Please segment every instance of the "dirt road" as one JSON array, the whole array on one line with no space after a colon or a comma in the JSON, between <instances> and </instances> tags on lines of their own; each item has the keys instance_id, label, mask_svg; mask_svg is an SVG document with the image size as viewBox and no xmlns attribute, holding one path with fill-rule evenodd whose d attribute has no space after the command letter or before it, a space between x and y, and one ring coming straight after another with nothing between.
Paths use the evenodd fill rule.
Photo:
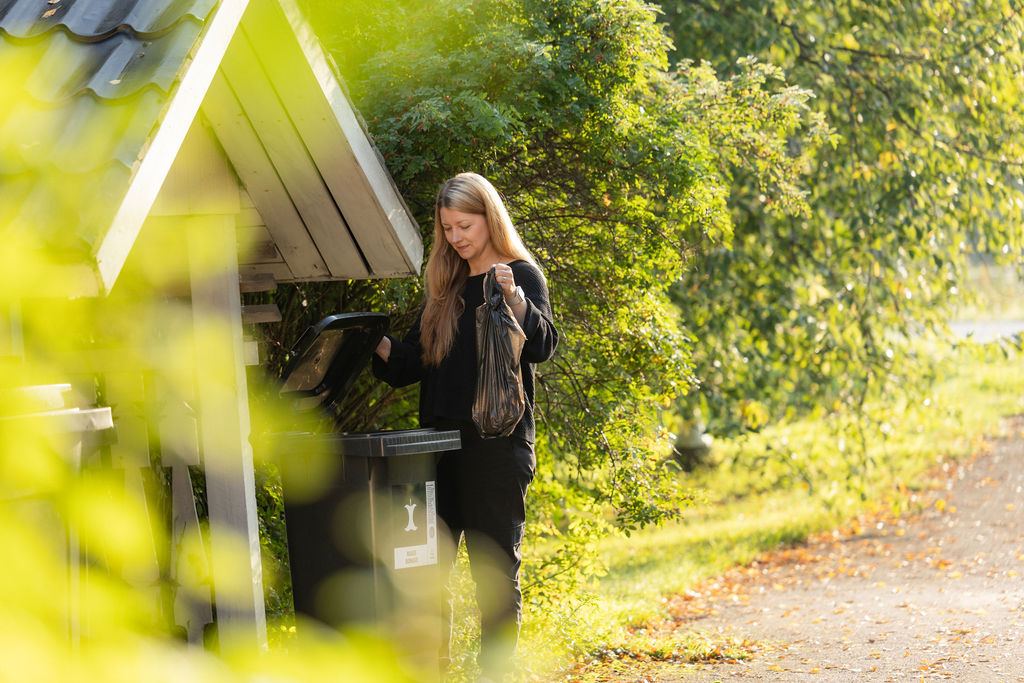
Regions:
<instances>
[{"instance_id":1,"label":"dirt road","mask_svg":"<svg viewBox=\"0 0 1024 683\"><path fill-rule=\"evenodd\" d=\"M767 556L762 563L736 570L674 601L677 629L705 632L710 639L745 641L754 655L747 661L691 664L664 662L617 680L700 683L719 681L911 681L948 680L981 682L1024 681L1024 419L1014 419L1011 430L1014 438L998 441L967 463L951 466L943 489L922 514L898 519L874 520L860 528Z\"/></svg>"}]
</instances>

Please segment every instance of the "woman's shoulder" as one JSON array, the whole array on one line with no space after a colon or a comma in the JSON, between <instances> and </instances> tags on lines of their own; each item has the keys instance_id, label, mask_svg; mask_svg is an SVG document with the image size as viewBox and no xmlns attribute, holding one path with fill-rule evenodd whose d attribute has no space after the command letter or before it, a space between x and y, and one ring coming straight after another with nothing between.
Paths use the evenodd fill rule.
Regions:
<instances>
[{"instance_id":1,"label":"woman's shoulder","mask_svg":"<svg viewBox=\"0 0 1024 683\"><path fill-rule=\"evenodd\" d=\"M516 260L507 264L512 268L514 280L516 284L522 286L527 293L531 296L536 296L547 297L547 283L546 278L539 268L526 260Z\"/></svg>"},{"instance_id":2,"label":"woman's shoulder","mask_svg":"<svg viewBox=\"0 0 1024 683\"><path fill-rule=\"evenodd\" d=\"M537 266L523 259L518 259L507 262L512 269L516 277L527 274L531 275L537 278L544 279L544 276Z\"/></svg>"}]
</instances>

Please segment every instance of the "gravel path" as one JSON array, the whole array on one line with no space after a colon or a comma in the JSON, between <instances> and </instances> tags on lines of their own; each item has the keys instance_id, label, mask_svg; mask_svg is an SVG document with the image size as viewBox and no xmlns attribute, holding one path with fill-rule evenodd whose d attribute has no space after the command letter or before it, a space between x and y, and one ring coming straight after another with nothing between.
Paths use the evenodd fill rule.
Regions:
<instances>
[{"instance_id":1,"label":"gravel path","mask_svg":"<svg viewBox=\"0 0 1024 683\"><path fill-rule=\"evenodd\" d=\"M713 640L737 639L755 643L751 659L730 663L663 663L615 680L699 683L718 681L919 681L942 680L992 682L1024 680L1024 418L1011 422L1013 438L997 441L969 462L950 466L944 489L922 515L869 523L869 527L822 538L803 546L770 555L761 563L732 572L675 601L679 630L704 632Z\"/></svg>"}]
</instances>

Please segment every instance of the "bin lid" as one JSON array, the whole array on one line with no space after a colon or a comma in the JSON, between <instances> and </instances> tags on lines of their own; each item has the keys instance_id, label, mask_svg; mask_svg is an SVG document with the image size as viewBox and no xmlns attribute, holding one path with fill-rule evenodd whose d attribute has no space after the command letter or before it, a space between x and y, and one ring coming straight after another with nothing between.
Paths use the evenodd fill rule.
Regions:
<instances>
[{"instance_id":1,"label":"bin lid","mask_svg":"<svg viewBox=\"0 0 1024 683\"><path fill-rule=\"evenodd\" d=\"M328 316L306 330L290 349L291 359L285 369L280 395L291 401L298 411L308 411L320 407L330 410L345 396L362 370L367 364L389 325L388 315L382 313L360 312Z\"/></svg>"}]
</instances>

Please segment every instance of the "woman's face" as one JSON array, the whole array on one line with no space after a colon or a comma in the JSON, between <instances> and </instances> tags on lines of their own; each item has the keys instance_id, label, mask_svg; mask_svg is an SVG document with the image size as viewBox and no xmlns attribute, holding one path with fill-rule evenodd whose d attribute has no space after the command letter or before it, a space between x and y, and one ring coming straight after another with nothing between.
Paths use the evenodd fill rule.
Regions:
<instances>
[{"instance_id":1,"label":"woman's face","mask_svg":"<svg viewBox=\"0 0 1024 683\"><path fill-rule=\"evenodd\" d=\"M486 218L484 214L466 213L442 207L439 212L441 224L446 239L461 257L472 265L486 261L488 266L493 262L495 256L491 242Z\"/></svg>"}]
</instances>

